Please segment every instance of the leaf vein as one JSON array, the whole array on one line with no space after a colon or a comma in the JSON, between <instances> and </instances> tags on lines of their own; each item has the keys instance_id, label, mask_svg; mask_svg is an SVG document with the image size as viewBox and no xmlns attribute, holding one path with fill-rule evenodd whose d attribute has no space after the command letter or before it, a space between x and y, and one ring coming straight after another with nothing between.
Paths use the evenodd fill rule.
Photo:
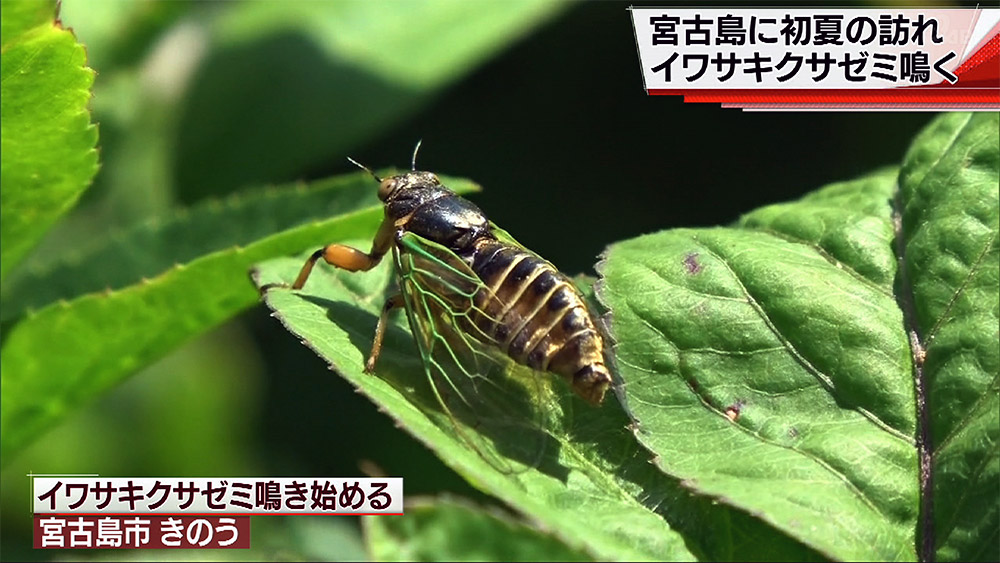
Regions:
<instances>
[{"instance_id":1,"label":"leaf vein","mask_svg":"<svg viewBox=\"0 0 1000 563\"><path fill-rule=\"evenodd\" d=\"M705 245L706 250L718 259L727 268L734 280L740 287L751 306L768 328L795 359L825 387L831 395L836 395L836 387L830 377L817 368L802 355L797 349L778 329L758 301L749 291L738 275L732 268L729 263L714 250ZM907 437L881 420L873 413L862 407L851 407L889 435L906 443L913 443Z\"/></svg>"},{"instance_id":2,"label":"leaf vein","mask_svg":"<svg viewBox=\"0 0 1000 563\"><path fill-rule=\"evenodd\" d=\"M734 422L730 421L733 426L764 444L794 452L814 462L842 482L867 506L881 516L888 518L849 478L824 460L806 451L774 442L754 431ZM716 407L697 389L691 383L686 377L680 377L693 395L702 403L703 407L721 418L728 419L725 413ZM648 402L634 396L631 398L647 405L662 407L669 406ZM676 344L670 343L676 350ZM648 325L646 320L639 318ZM631 364L624 362L627 366Z\"/></svg>"},{"instance_id":3,"label":"leaf vein","mask_svg":"<svg viewBox=\"0 0 1000 563\"><path fill-rule=\"evenodd\" d=\"M772 230L771 228L757 228L756 230L776 237L791 243L800 244L805 246L815 251L832 264L843 270L856 279L866 285L871 289L888 297L893 297L892 293L888 290L862 275L858 271L848 264L839 260L829 253L817 243ZM871 217L866 214L865 217Z\"/></svg>"},{"instance_id":4,"label":"leaf vein","mask_svg":"<svg viewBox=\"0 0 1000 563\"><path fill-rule=\"evenodd\" d=\"M962 419L937 446L931 454L932 458L940 451L946 447L951 441L975 419L980 407L984 402L995 397L990 392L986 392L981 395L974 404L967 410L965 415ZM996 374L987 388L988 391L998 391L998 382L1000 382L1000 374Z\"/></svg>"},{"instance_id":5,"label":"leaf vein","mask_svg":"<svg viewBox=\"0 0 1000 563\"><path fill-rule=\"evenodd\" d=\"M995 231L985 246L969 269L969 271L965 278L959 286L953 293L943 312L925 337L924 342L929 343L946 320L950 320L949 315L959 296L966 288L974 276L979 272L983 262L996 242L997 234Z\"/></svg>"}]
</instances>

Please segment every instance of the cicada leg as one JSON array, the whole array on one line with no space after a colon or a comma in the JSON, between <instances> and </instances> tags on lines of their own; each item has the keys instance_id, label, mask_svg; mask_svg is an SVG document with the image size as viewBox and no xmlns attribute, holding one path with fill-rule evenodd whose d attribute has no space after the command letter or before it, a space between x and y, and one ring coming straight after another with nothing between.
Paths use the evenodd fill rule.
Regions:
<instances>
[{"instance_id":1,"label":"cicada leg","mask_svg":"<svg viewBox=\"0 0 1000 563\"><path fill-rule=\"evenodd\" d=\"M388 315L393 310L405 306L405 302L402 294L396 294L386 300L377 323L374 340L370 354L366 362L364 372L370 374L374 373L374 368L380 353L385 332L388 321Z\"/></svg>"},{"instance_id":2,"label":"cicada leg","mask_svg":"<svg viewBox=\"0 0 1000 563\"><path fill-rule=\"evenodd\" d=\"M382 223L373 241L372 248L368 254L358 249L341 244L330 244L314 252L307 260L301 269L294 283L290 287L294 291L303 288L317 261L322 258L330 265L353 272L370 270L378 264L391 247L394 228L392 221L385 219ZM261 286L261 295L274 287L289 287L283 283L274 283Z\"/></svg>"}]
</instances>

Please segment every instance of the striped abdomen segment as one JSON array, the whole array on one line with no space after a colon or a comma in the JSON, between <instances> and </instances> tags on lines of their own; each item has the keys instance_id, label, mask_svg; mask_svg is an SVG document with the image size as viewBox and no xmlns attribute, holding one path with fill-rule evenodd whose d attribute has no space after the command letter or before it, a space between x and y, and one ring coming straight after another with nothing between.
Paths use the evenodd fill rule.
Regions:
<instances>
[{"instance_id":1,"label":"striped abdomen segment","mask_svg":"<svg viewBox=\"0 0 1000 563\"><path fill-rule=\"evenodd\" d=\"M515 361L539 370L559 374L566 378L580 396L594 404L600 403L611 380L603 355L603 339L581 295L568 278L550 264L529 251L496 240L483 238L476 242L470 266L487 288L475 294L475 305L479 312L472 318L481 333L489 336L495 344Z\"/></svg>"}]
</instances>

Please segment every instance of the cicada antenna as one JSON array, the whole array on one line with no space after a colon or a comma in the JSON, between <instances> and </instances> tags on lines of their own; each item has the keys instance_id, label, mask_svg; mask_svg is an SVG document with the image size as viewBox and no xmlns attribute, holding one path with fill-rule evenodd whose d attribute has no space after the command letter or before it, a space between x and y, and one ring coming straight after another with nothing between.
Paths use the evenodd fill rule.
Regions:
<instances>
[{"instance_id":1,"label":"cicada antenna","mask_svg":"<svg viewBox=\"0 0 1000 563\"><path fill-rule=\"evenodd\" d=\"M422 143L422 139L419 139L414 149L411 161L411 171L416 171L415 165L417 154L419 150Z\"/></svg>"},{"instance_id":2,"label":"cicada antenna","mask_svg":"<svg viewBox=\"0 0 1000 563\"><path fill-rule=\"evenodd\" d=\"M353 164L366 171L378 182L381 183L382 179L377 176L372 170L356 161L352 157L347 157L347 160Z\"/></svg>"}]
</instances>

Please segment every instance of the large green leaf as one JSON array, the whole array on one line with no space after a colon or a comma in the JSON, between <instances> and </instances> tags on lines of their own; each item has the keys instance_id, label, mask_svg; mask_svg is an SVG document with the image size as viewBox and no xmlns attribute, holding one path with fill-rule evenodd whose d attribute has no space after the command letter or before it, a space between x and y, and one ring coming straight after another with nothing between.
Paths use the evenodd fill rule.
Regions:
<instances>
[{"instance_id":1,"label":"large green leaf","mask_svg":"<svg viewBox=\"0 0 1000 563\"><path fill-rule=\"evenodd\" d=\"M27 2L12 0L3 0L0 4L3 13L0 19L0 44L5 46L18 40L28 31L39 26L52 23L56 7L54 2L48 1Z\"/></svg>"},{"instance_id":2,"label":"large green leaf","mask_svg":"<svg viewBox=\"0 0 1000 563\"><path fill-rule=\"evenodd\" d=\"M268 291L265 300L285 326L332 364L334 368L438 453L439 457L474 484L540 520L572 548L585 550L599 558L692 559L679 536L641 500L642 485L615 473L647 469L646 457L625 431L627 420L610 400L600 409L589 408L553 385L557 398L545 406L552 409L566 409L562 427L548 446L539 467L512 471L497 467L464 442L457 432L470 433L473 422L459 432L431 399L423 368L409 333L396 323L388 332L375 377L362 372L376 320L393 273L388 260L369 273L355 274L318 267L301 293L280 289ZM304 257L272 260L258 266L257 285L294 280ZM489 436L499 442L496 449L519 452L521 441L532 440L530 430L523 435ZM522 403L511 418L532 421L531 405ZM363 246L365 241L347 241L348 245ZM609 450L594 447L597 439Z\"/></svg>"},{"instance_id":3,"label":"large green leaf","mask_svg":"<svg viewBox=\"0 0 1000 563\"><path fill-rule=\"evenodd\" d=\"M2 70L0 74L0 124L0 150L4 154L0 171L0 238L4 247L0 259L0 276L5 276L62 214L72 207L97 171L97 128L91 124L87 106L94 74L86 65L86 53L70 31L64 30L54 18L55 2L4 2L2 13Z\"/></svg>"},{"instance_id":4,"label":"large green leaf","mask_svg":"<svg viewBox=\"0 0 1000 563\"><path fill-rule=\"evenodd\" d=\"M897 560L935 557L922 543L921 531L950 531L937 556L950 559L997 559L997 469L997 249L998 132L996 114L944 116L915 142L898 179L891 169L821 190L797 202L764 208L744 217L737 228L668 231L615 244L606 252L599 295L613 313L611 326L630 408L641 425L639 440L657 455L657 466L701 492L746 510L835 559ZM930 430L935 450L934 495L921 472L922 430ZM897 275L892 198L902 207L904 275ZM922 372L918 346L911 350L909 330L915 330L915 345L934 334Z\"/></svg>"},{"instance_id":5,"label":"large green leaf","mask_svg":"<svg viewBox=\"0 0 1000 563\"><path fill-rule=\"evenodd\" d=\"M249 182L276 181L328 163L332 157L355 149L428 103L432 95L553 16L565 3L546 0L520 0L500 2L469 2L462 0L394 2L389 9L382 3L357 0L326 2L296 0L280 2L253 2L228 5L205 18L213 44L194 77L180 113L175 171L178 188L187 201L226 191Z\"/></svg>"},{"instance_id":6,"label":"large green leaf","mask_svg":"<svg viewBox=\"0 0 1000 563\"><path fill-rule=\"evenodd\" d=\"M901 211L901 253L905 270L903 298L909 329L923 351L916 372L922 394L922 435L933 475L927 486L922 529L929 556L945 561L1000 561L1000 374L1000 342L998 338L998 310L1000 306L1000 247L996 244L1000 221L1000 146L1000 113L946 115L936 121L916 140L902 167L898 200Z\"/></svg>"},{"instance_id":7,"label":"large green leaf","mask_svg":"<svg viewBox=\"0 0 1000 563\"><path fill-rule=\"evenodd\" d=\"M357 173L308 184L297 184L244 192L220 201L213 201L173 212L166 217L155 217L125 229L115 229L94 240L82 242L79 248L69 249L36 265L29 262L9 277L0 289L0 296L4 305L0 318L5 320L22 315L26 309L36 309L60 299L69 299L86 293L121 288L160 273L174 265L187 262L210 252L247 244L309 221L319 221L360 209L379 205L370 176L365 173ZM465 190L474 187L467 182L454 180L459 189Z\"/></svg>"},{"instance_id":8,"label":"large green leaf","mask_svg":"<svg viewBox=\"0 0 1000 563\"><path fill-rule=\"evenodd\" d=\"M169 240L180 249L214 251L173 266L154 277L118 290L87 294L68 302L60 301L30 313L5 333L0 358L0 375L4 391L0 399L0 440L5 459L68 413L74 407L104 391L188 339L229 318L257 302L257 294L245 276L251 264L268 257L285 255L323 244L332 238L369 235L383 215L370 177L362 172L321 185L323 194L344 205L339 214L321 221L307 212L296 220L293 211L274 209L275 194L264 191L225 206L213 202L155 228L147 242ZM291 229L254 239L240 230L249 217L272 212ZM165 260L162 249L151 250L156 258L150 263L140 262L120 268L123 280ZM316 203L306 190L295 190L290 197ZM456 189L467 191L475 187L470 182L449 179ZM103 262L91 262L88 268L110 268ZM142 258L142 249L133 246L132 251ZM88 292L94 281L83 281Z\"/></svg>"},{"instance_id":9,"label":"large green leaf","mask_svg":"<svg viewBox=\"0 0 1000 563\"><path fill-rule=\"evenodd\" d=\"M498 510L489 510L451 499L421 499L407 502L404 516L366 516L362 519L366 544L374 561L590 561L586 554L570 549L551 534L519 521Z\"/></svg>"},{"instance_id":10,"label":"large green leaf","mask_svg":"<svg viewBox=\"0 0 1000 563\"><path fill-rule=\"evenodd\" d=\"M837 558L899 559L913 556L912 525L916 515L916 458L913 446L913 399L907 341L898 329L903 321L892 297L869 287L806 245L788 242L768 234L719 229L699 231L677 230L613 245L602 268L605 286L600 293L613 312L613 331L630 406L643 427L638 438L658 455L656 464L700 490L757 513ZM860 318L854 325L842 322L848 312ZM858 373L879 372L880 380L858 377Z\"/></svg>"},{"instance_id":11,"label":"large green leaf","mask_svg":"<svg viewBox=\"0 0 1000 563\"><path fill-rule=\"evenodd\" d=\"M272 289L264 299L285 326L331 364L342 375L476 487L503 500L574 549L600 559L690 559L694 555L712 559L814 560L819 556L761 522L709 499L693 497L684 484L657 471L628 428L629 419L611 395L600 408L589 407L573 394L564 382L540 376L537 387L529 384L526 400L503 403L508 432L497 431L490 419L450 420L434 399L416 347L402 317L388 328L375 376L361 372L371 345L377 318L394 273L388 259L368 273L350 273L319 265L302 291ZM271 260L257 266L257 285L294 280L304 257ZM494 413L501 400L496 396L510 384L509 380L482 383L477 401ZM500 467L482 450L473 449L463 437L473 435L493 444L490 449L508 455L513 467ZM527 444L536 444L539 433L548 441L540 459L524 451ZM343 240L348 244L364 247L368 240ZM684 541L673 528L683 531Z\"/></svg>"}]
</instances>

